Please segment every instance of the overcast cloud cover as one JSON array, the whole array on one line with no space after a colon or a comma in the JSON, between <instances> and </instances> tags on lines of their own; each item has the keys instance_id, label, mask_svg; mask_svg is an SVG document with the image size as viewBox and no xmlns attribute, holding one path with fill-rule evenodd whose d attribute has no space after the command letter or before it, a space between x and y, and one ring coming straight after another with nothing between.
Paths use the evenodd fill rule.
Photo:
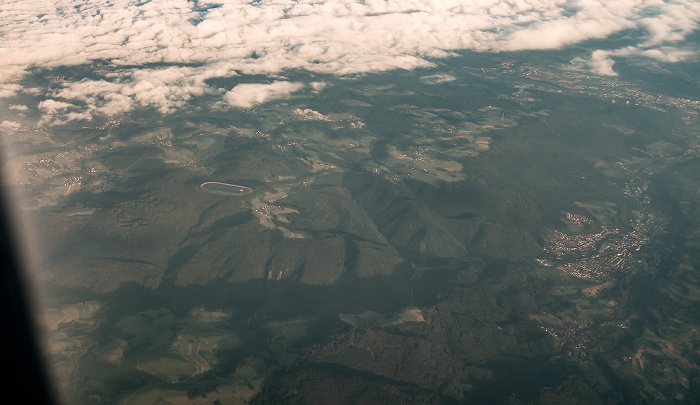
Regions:
<instances>
[{"instance_id":1,"label":"overcast cloud cover","mask_svg":"<svg viewBox=\"0 0 700 405\"><path fill-rule=\"evenodd\" d=\"M638 42L621 49L596 51L573 60L574 64L605 75L614 75L613 58L634 55L672 62L694 57L694 49L684 49L679 43L698 27L700 19L700 0L506 0L367 0L361 1L271 0L250 1L236 0L150 0L47 0L43 1L5 0L0 5L0 98L22 91L18 83L28 68L86 64L96 60L108 61L115 69L103 79L68 82L38 106L53 123L99 115L113 115L142 106L154 106L165 114L179 108L192 98L209 92L235 107L246 107L298 91L304 86L274 76L292 68L339 75L430 66L429 59L447 56L453 51L465 49L488 52L534 49L554 49L594 38L605 38L620 32L631 32ZM205 81L213 77L231 77L238 73L271 75L270 82L227 89L210 88ZM187 65L141 68L145 64L159 62Z\"/></svg>"}]
</instances>

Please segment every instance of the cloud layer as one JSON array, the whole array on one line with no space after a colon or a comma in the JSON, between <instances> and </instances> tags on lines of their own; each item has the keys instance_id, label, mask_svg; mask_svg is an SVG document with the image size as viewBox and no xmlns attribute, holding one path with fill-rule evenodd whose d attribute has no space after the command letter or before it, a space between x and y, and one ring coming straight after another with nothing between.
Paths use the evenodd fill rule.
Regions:
<instances>
[{"instance_id":1,"label":"cloud layer","mask_svg":"<svg viewBox=\"0 0 700 405\"><path fill-rule=\"evenodd\" d=\"M674 47L698 27L700 3L695 0L618 0L614 1L576 0L368 0L361 2L338 0L271 0L249 1L237 0L201 1L169 0L135 1L127 0L50 0L29 2L7 0L0 5L0 98L21 90L17 83L28 68L86 64L96 60L107 61L116 73L102 79L67 83L65 88L50 96L71 106L44 104L45 111L111 115L141 106L153 106L164 112L172 111L199 94L218 91L223 99L234 105L243 107L289 93L284 91L246 99L244 89L211 89L206 84L206 79L244 74L276 74L293 68L338 75L430 66L430 59L444 56L461 49L493 52L532 49L552 49L628 31L639 40L627 48L582 56L576 63L595 69L602 74L614 74L611 57L634 55L669 61L679 60L691 56L690 51ZM296 85L276 83L277 88ZM152 64L171 64L160 69Z\"/></svg>"}]
</instances>

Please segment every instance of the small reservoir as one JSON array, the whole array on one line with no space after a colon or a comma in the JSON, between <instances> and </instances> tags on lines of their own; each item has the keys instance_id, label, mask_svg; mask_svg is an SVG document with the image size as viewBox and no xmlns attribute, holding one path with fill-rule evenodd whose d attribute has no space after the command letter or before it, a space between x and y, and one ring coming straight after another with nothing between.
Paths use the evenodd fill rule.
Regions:
<instances>
[{"instance_id":1,"label":"small reservoir","mask_svg":"<svg viewBox=\"0 0 700 405\"><path fill-rule=\"evenodd\" d=\"M206 191L214 194L225 195L243 195L250 194L254 191L251 188L243 186L219 182L206 182L201 184L201 188Z\"/></svg>"}]
</instances>

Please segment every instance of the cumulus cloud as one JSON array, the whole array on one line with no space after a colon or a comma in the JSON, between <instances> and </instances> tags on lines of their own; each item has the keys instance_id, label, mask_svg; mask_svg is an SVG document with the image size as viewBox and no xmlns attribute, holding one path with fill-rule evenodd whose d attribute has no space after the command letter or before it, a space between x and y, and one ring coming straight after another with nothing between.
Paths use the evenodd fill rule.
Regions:
<instances>
[{"instance_id":1,"label":"cumulus cloud","mask_svg":"<svg viewBox=\"0 0 700 405\"><path fill-rule=\"evenodd\" d=\"M42 123L45 123L51 125L60 125L71 121L82 120L88 120L92 118L91 113L78 105L52 99L48 99L40 102L38 107L43 113Z\"/></svg>"},{"instance_id":2,"label":"cumulus cloud","mask_svg":"<svg viewBox=\"0 0 700 405\"><path fill-rule=\"evenodd\" d=\"M619 56L638 56L653 59L664 62L677 62L685 60L689 58L694 54L690 51L669 46L663 46L656 48L647 49L629 46L611 52L612 55Z\"/></svg>"},{"instance_id":3,"label":"cumulus cloud","mask_svg":"<svg viewBox=\"0 0 700 405\"><path fill-rule=\"evenodd\" d=\"M327 83L323 82L313 82L309 83L309 84L311 88L312 88L314 92L318 93L322 91L327 85Z\"/></svg>"},{"instance_id":4,"label":"cumulus cloud","mask_svg":"<svg viewBox=\"0 0 700 405\"><path fill-rule=\"evenodd\" d=\"M5 127L14 130L20 129L21 128L21 124L18 122L6 120L0 122L0 127Z\"/></svg>"},{"instance_id":5,"label":"cumulus cloud","mask_svg":"<svg viewBox=\"0 0 700 405\"><path fill-rule=\"evenodd\" d=\"M297 108L294 112L299 118L303 120L322 121L328 121L329 117L317 111L310 109L303 109Z\"/></svg>"},{"instance_id":6,"label":"cumulus cloud","mask_svg":"<svg viewBox=\"0 0 700 405\"><path fill-rule=\"evenodd\" d=\"M677 44L699 27L700 2L693 0L627 0L609 1L585 0L368 0L361 2L346 0L258 0L200 0L196 4L182 0L153 0L145 2L134 0L6 0L0 4L0 97L7 97L20 90L19 82L28 68L80 65L102 60L115 72L112 76L70 83L49 97L85 106L80 113L111 115L142 106L152 106L165 113L181 107L193 97L218 90L207 85L207 79L245 74L278 74L290 68L339 75L432 66L431 60L465 49L488 52L557 48L626 31L635 32L638 40L625 50L581 56L575 63L603 74L614 74L611 57L624 57L624 53L672 62L691 56ZM251 105L261 102L251 95L239 95L246 87L222 93L225 100L233 105ZM277 97L260 95L266 100ZM666 51L676 49L670 57Z\"/></svg>"},{"instance_id":7,"label":"cumulus cloud","mask_svg":"<svg viewBox=\"0 0 700 405\"><path fill-rule=\"evenodd\" d=\"M1 83L0 81L0 98L4 98L13 96L14 95L21 90L21 86L15 83ZM0 73L0 78L2 77L2 73Z\"/></svg>"},{"instance_id":8,"label":"cumulus cloud","mask_svg":"<svg viewBox=\"0 0 700 405\"><path fill-rule=\"evenodd\" d=\"M571 62L574 67L579 69L591 71L597 74L607 76L616 76L617 74L613 68L615 57L620 57L635 56L645 58L654 59L663 62L677 62L685 60L691 57L694 54L690 51L666 46L650 49L646 49L634 46L630 46L610 51L598 50L593 52L589 58L584 58L580 57L574 58Z\"/></svg>"},{"instance_id":9,"label":"cumulus cloud","mask_svg":"<svg viewBox=\"0 0 700 405\"><path fill-rule=\"evenodd\" d=\"M207 69L171 66L157 69L141 68L131 68L120 72L115 80L96 80L84 79L80 81L67 84L61 89L55 92L53 96L60 99L82 100L86 105L87 110L101 113L105 115L112 115L131 110L136 106L147 107L155 107L162 113L168 113L182 106L194 96L201 95L210 90L205 83L206 79L212 77L212 73Z\"/></svg>"},{"instance_id":10,"label":"cumulus cloud","mask_svg":"<svg viewBox=\"0 0 700 405\"><path fill-rule=\"evenodd\" d=\"M573 66L579 69L592 71L600 75L609 76L615 76L618 74L613 70L614 61L610 58L611 52L599 50L593 52L590 58L584 58L580 57L574 58L571 62Z\"/></svg>"},{"instance_id":11,"label":"cumulus cloud","mask_svg":"<svg viewBox=\"0 0 700 405\"><path fill-rule=\"evenodd\" d=\"M448 74L435 74L433 75L425 76L421 78L422 81L428 84L437 84L446 82L450 82L455 80L457 79L453 76Z\"/></svg>"},{"instance_id":12,"label":"cumulus cloud","mask_svg":"<svg viewBox=\"0 0 700 405\"><path fill-rule=\"evenodd\" d=\"M76 106L70 103L55 100L51 99L41 101L38 105L39 109L50 115L68 110L69 109L76 108Z\"/></svg>"},{"instance_id":13,"label":"cumulus cloud","mask_svg":"<svg viewBox=\"0 0 700 405\"><path fill-rule=\"evenodd\" d=\"M291 93L299 90L304 87L302 83L278 81L268 84L256 84L252 83L244 84L240 84L236 86L230 91L224 94L223 98L230 106L245 108L250 108L255 104L259 104L272 99L277 99L289 97Z\"/></svg>"}]
</instances>

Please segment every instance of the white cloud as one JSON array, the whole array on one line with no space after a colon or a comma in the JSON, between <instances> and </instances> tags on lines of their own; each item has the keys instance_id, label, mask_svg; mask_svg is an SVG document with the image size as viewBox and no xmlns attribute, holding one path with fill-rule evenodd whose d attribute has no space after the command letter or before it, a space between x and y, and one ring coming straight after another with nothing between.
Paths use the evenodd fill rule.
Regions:
<instances>
[{"instance_id":1,"label":"white cloud","mask_svg":"<svg viewBox=\"0 0 700 405\"><path fill-rule=\"evenodd\" d=\"M601 75L608 76L616 76L617 74L613 68L614 62L610 57L611 52L599 50L598 51L594 51L589 59L578 57L572 60L572 65L578 69L589 70Z\"/></svg>"},{"instance_id":2,"label":"white cloud","mask_svg":"<svg viewBox=\"0 0 700 405\"><path fill-rule=\"evenodd\" d=\"M54 114L58 112L62 112L72 108L75 108L76 106L70 103L55 100L51 99L41 101L38 105L39 109L50 115Z\"/></svg>"},{"instance_id":3,"label":"white cloud","mask_svg":"<svg viewBox=\"0 0 700 405\"><path fill-rule=\"evenodd\" d=\"M21 90L21 86L15 83L0 83L0 98L4 98L13 96L14 95ZM0 73L0 80L2 77L2 73Z\"/></svg>"},{"instance_id":4,"label":"white cloud","mask_svg":"<svg viewBox=\"0 0 700 405\"><path fill-rule=\"evenodd\" d=\"M656 48L648 49L632 46L627 47L609 51L599 50L592 52L590 58L584 58L578 57L571 60L572 64L575 68L592 71L597 74L608 76L616 76L617 74L613 68L614 62L613 58L618 57L634 56L658 60L664 62L677 62L686 60L694 55L689 51L666 46Z\"/></svg>"},{"instance_id":5,"label":"white cloud","mask_svg":"<svg viewBox=\"0 0 700 405\"><path fill-rule=\"evenodd\" d=\"M28 110L28 106L19 104L11 104L7 107L12 110L22 111L26 111Z\"/></svg>"},{"instance_id":6,"label":"white cloud","mask_svg":"<svg viewBox=\"0 0 700 405\"><path fill-rule=\"evenodd\" d=\"M421 80L426 83L431 84L437 84L446 82L450 82L455 80L457 79L453 76L448 74L436 74L432 75L421 77Z\"/></svg>"},{"instance_id":7,"label":"white cloud","mask_svg":"<svg viewBox=\"0 0 700 405\"><path fill-rule=\"evenodd\" d=\"M0 127L5 127L14 130L20 129L21 128L21 124L18 122L6 120L0 122Z\"/></svg>"},{"instance_id":8,"label":"white cloud","mask_svg":"<svg viewBox=\"0 0 700 405\"><path fill-rule=\"evenodd\" d=\"M59 125L64 124L70 121L79 120L88 120L92 118L91 114L77 105L52 99L48 99L40 102L38 106L43 113L42 123L46 123L50 125Z\"/></svg>"},{"instance_id":9,"label":"white cloud","mask_svg":"<svg viewBox=\"0 0 700 405\"><path fill-rule=\"evenodd\" d=\"M618 56L639 56L665 62L677 62L685 60L692 57L693 53L689 51L669 46L663 46L656 48L645 49L643 48L630 46L612 51L611 54Z\"/></svg>"},{"instance_id":10,"label":"white cloud","mask_svg":"<svg viewBox=\"0 0 700 405\"><path fill-rule=\"evenodd\" d=\"M287 98L294 92L303 88L303 83L276 81L269 84L240 84L236 86L230 91L224 94L224 100L230 105L236 107L249 108L256 104L259 104L274 99Z\"/></svg>"},{"instance_id":11,"label":"white cloud","mask_svg":"<svg viewBox=\"0 0 700 405\"><path fill-rule=\"evenodd\" d=\"M303 120L322 121L328 121L329 119L327 116L317 111L310 109L303 109L297 108L294 112L299 118Z\"/></svg>"},{"instance_id":12,"label":"white cloud","mask_svg":"<svg viewBox=\"0 0 700 405\"><path fill-rule=\"evenodd\" d=\"M536 49L555 49L590 39L603 38L626 30L636 32L641 39L630 46L638 51L611 51L610 55L594 54L588 60L582 56L575 63L588 66L602 74L614 74L611 56L624 57L623 52L670 62L691 56L677 44L699 27L700 2L693 0L473 0L367 0L360 2L345 0L263 0L252 2L241 0L198 1L199 8L216 4L221 5L203 12L193 10L191 3L183 0L152 0L148 2L133 0L6 0L0 4L0 97L8 97L20 90L18 83L28 68L86 64L96 60L109 61L108 67L117 69L113 75L100 80L73 82L50 97L85 105L81 113L111 115L142 106L152 106L166 113L181 107L193 97L216 90L205 84L208 78L233 76L240 72L246 74L278 74L289 68L340 75L432 66L430 58L443 57L462 49L491 52ZM258 102L250 95L242 98L241 104ZM228 92L224 97L237 103L236 93ZM677 50L671 56L663 58L670 46ZM159 68L152 64L171 65Z\"/></svg>"},{"instance_id":13,"label":"white cloud","mask_svg":"<svg viewBox=\"0 0 700 405\"><path fill-rule=\"evenodd\" d=\"M634 26L634 22L621 18L598 20L579 20L571 18L558 20L539 22L526 29L516 31L509 35L499 44L498 48L505 50L540 49L554 49L593 38L604 38L614 33Z\"/></svg>"},{"instance_id":14,"label":"white cloud","mask_svg":"<svg viewBox=\"0 0 700 405\"><path fill-rule=\"evenodd\" d=\"M221 72L217 65L205 68L183 67L172 66L156 69L149 69L129 68L119 72L112 80L94 80L84 79L76 82L68 83L61 89L54 92L53 97L66 100L81 100L85 105L84 110L92 114L97 113L110 116L129 111L138 106L143 107L155 107L163 114L169 113L181 107L193 97L216 91L205 84L206 79L217 76Z\"/></svg>"},{"instance_id":15,"label":"white cloud","mask_svg":"<svg viewBox=\"0 0 700 405\"><path fill-rule=\"evenodd\" d=\"M322 91L327 85L327 83L323 82L311 82L309 84L313 90L313 91L317 93Z\"/></svg>"}]
</instances>

